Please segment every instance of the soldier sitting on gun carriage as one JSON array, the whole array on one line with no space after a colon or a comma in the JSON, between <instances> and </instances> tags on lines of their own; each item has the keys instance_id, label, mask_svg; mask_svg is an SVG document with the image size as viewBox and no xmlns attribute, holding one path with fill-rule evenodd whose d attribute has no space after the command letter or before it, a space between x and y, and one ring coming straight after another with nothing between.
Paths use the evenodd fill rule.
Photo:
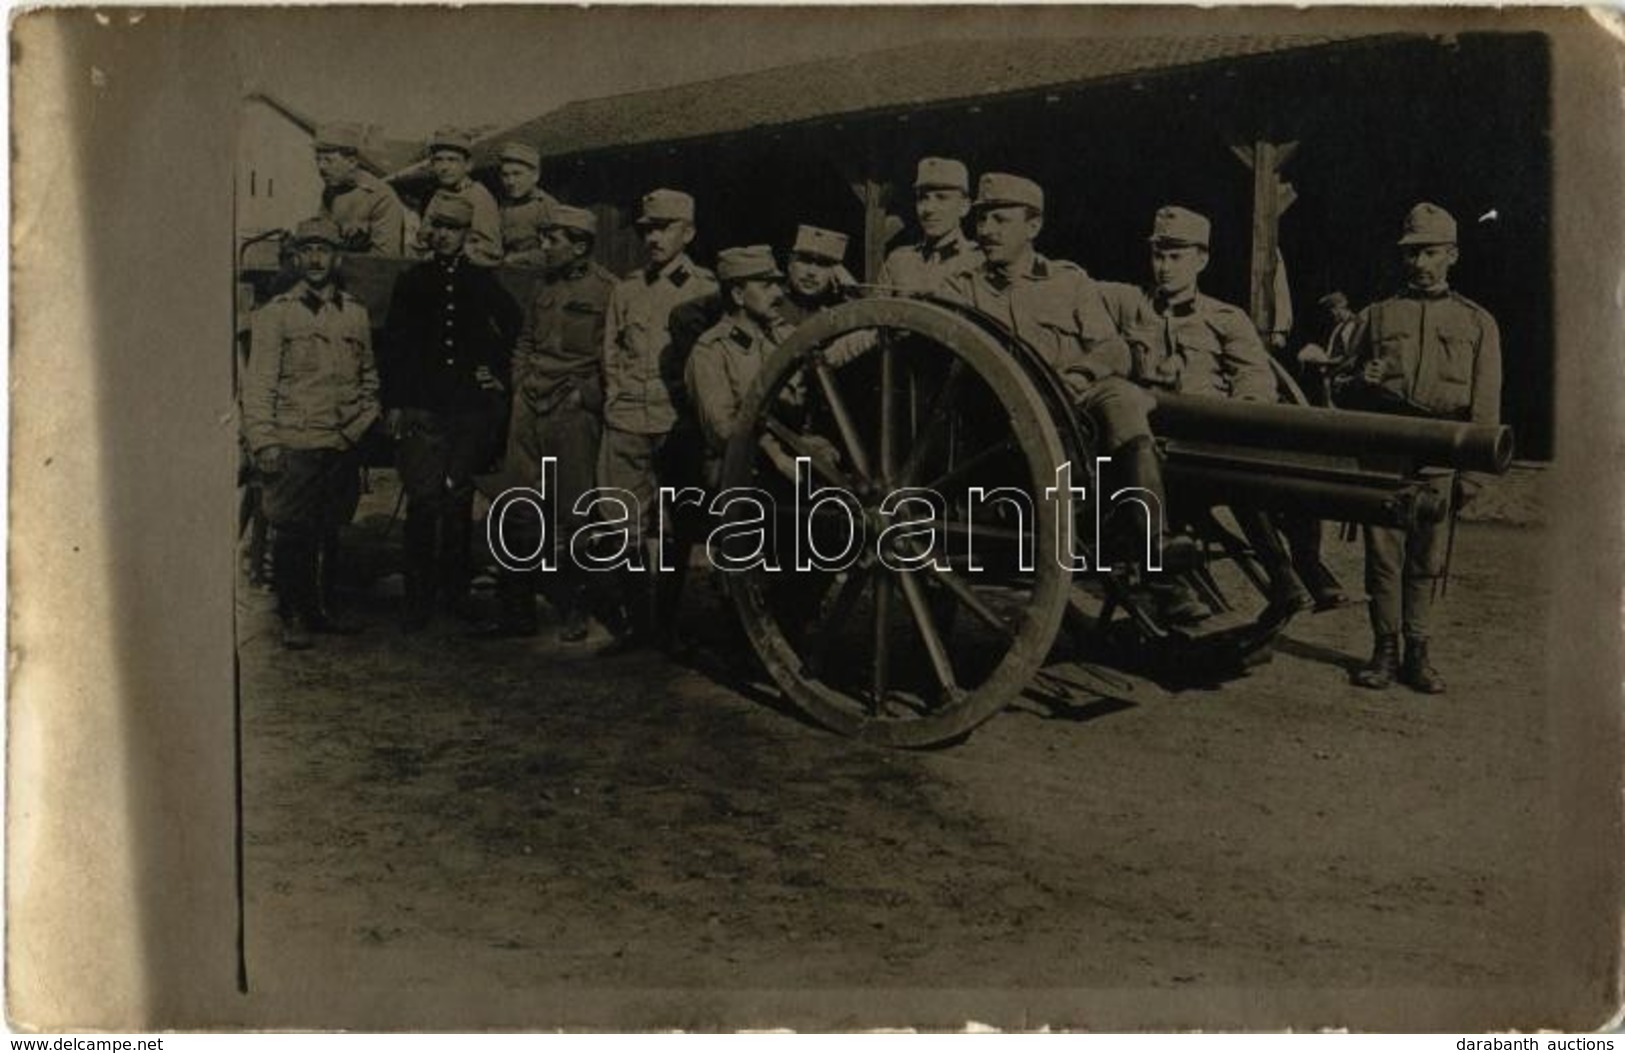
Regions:
<instances>
[{"instance_id":1,"label":"soldier sitting on gun carriage","mask_svg":"<svg viewBox=\"0 0 1625 1053\"><path fill-rule=\"evenodd\" d=\"M1148 289L1116 283L1101 283L1110 313L1134 354L1134 378L1144 386L1182 394L1272 403L1278 401L1277 381L1262 339L1244 310L1201 293L1198 281L1209 260L1211 224L1206 217L1183 207L1165 206L1156 212L1149 241L1152 284ZM1262 620L1277 624L1316 605L1272 516L1260 508L1244 505L1230 508L1267 578L1269 603ZM1167 585L1173 592L1166 611L1175 620L1199 621L1210 613L1206 604L1183 583L1175 581ZM1317 562L1304 570L1319 586L1335 590L1335 581L1325 580Z\"/></svg>"},{"instance_id":2,"label":"soldier sitting on gun carriage","mask_svg":"<svg viewBox=\"0 0 1625 1053\"><path fill-rule=\"evenodd\" d=\"M915 209L921 237L917 242L895 248L886 258L877 279L877 284L907 295L921 296L937 294L950 278L971 275L982 262L982 255L974 242L964 234L962 223L971 208L968 170L962 161L928 156L918 161L915 185Z\"/></svg>"},{"instance_id":3,"label":"soldier sitting on gun carriage","mask_svg":"<svg viewBox=\"0 0 1625 1053\"><path fill-rule=\"evenodd\" d=\"M1162 535L1161 510L1167 506L1161 468L1147 419L1155 401L1128 378L1132 369L1129 349L1112 322L1098 286L1081 267L1068 261L1050 260L1035 252L1034 243L1043 226L1044 193L1037 183L1016 175L989 172L981 177L973 208L976 236L984 258L974 272L951 277L942 288L941 297L976 309L1034 348L1058 374L1071 400L1096 427L1099 454L1110 456L1125 486L1145 491L1154 499L1146 505L1130 501L1115 508L1102 541L1106 557L1124 560L1147 547L1161 546L1163 564L1171 569L1194 562L1196 546L1187 538Z\"/></svg>"}]
</instances>

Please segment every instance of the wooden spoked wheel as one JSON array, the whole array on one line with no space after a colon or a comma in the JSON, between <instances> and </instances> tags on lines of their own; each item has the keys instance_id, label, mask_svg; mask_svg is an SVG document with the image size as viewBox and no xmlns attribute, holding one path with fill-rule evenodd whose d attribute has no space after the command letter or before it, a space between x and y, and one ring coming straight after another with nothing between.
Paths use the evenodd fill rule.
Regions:
<instances>
[{"instance_id":1,"label":"wooden spoked wheel","mask_svg":"<svg viewBox=\"0 0 1625 1053\"><path fill-rule=\"evenodd\" d=\"M1031 681L1058 636L1071 579L1058 558L1064 503L1051 491L1068 453L1043 381L991 327L922 300L874 299L845 304L809 319L764 364L741 413L743 424L728 446L721 482L730 493L746 488L763 498L775 529L758 566L726 572L743 626L768 673L787 697L819 722L845 735L888 746L921 747L957 739L1012 701Z\"/></svg>"}]
</instances>

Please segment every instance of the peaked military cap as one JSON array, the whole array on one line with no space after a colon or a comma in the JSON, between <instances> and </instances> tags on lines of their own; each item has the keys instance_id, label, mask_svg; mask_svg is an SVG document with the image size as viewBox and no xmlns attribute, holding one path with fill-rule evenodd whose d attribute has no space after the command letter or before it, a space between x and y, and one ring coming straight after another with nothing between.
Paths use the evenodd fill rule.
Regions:
<instances>
[{"instance_id":1,"label":"peaked military cap","mask_svg":"<svg viewBox=\"0 0 1625 1053\"><path fill-rule=\"evenodd\" d=\"M798 227L796 237L792 247L793 253L815 257L833 263L838 263L844 260L849 238L846 234L803 224Z\"/></svg>"},{"instance_id":2,"label":"peaked military cap","mask_svg":"<svg viewBox=\"0 0 1625 1053\"><path fill-rule=\"evenodd\" d=\"M514 162L526 165L534 169L539 169L540 163L540 154L537 148L527 143L516 141L508 141L501 146L498 155L499 162Z\"/></svg>"},{"instance_id":3,"label":"peaked military cap","mask_svg":"<svg viewBox=\"0 0 1625 1053\"><path fill-rule=\"evenodd\" d=\"M661 224L679 221L693 222L695 215L695 203L692 196L682 191L660 188L649 192L642 197L638 224Z\"/></svg>"},{"instance_id":4,"label":"peaked military cap","mask_svg":"<svg viewBox=\"0 0 1625 1053\"><path fill-rule=\"evenodd\" d=\"M980 180L974 206L978 210L1012 206L1023 206L1042 212L1044 205L1044 196L1042 188L1030 179L1007 173L985 173Z\"/></svg>"},{"instance_id":5,"label":"peaked military cap","mask_svg":"<svg viewBox=\"0 0 1625 1053\"><path fill-rule=\"evenodd\" d=\"M542 224L543 228L562 228L596 236L597 232L597 219L595 214L587 209L561 204L553 204L544 214Z\"/></svg>"},{"instance_id":6,"label":"peaked military cap","mask_svg":"<svg viewBox=\"0 0 1625 1053\"><path fill-rule=\"evenodd\" d=\"M296 246L322 242L334 247L339 247L343 242L337 225L329 218L322 215L306 219L300 222L295 229L294 242Z\"/></svg>"},{"instance_id":7,"label":"peaked military cap","mask_svg":"<svg viewBox=\"0 0 1625 1053\"><path fill-rule=\"evenodd\" d=\"M313 147L318 151L340 151L350 153L359 153L362 140L362 130L359 124L348 122L329 122L317 126Z\"/></svg>"},{"instance_id":8,"label":"peaked military cap","mask_svg":"<svg viewBox=\"0 0 1625 1053\"><path fill-rule=\"evenodd\" d=\"M1177 206L1164 206L1155 213L1152 232L1149 240L1152 244L1173 247L1194 246L1208 248L1211 240L1211 224L1207 218L1191 210Z\"/></svg>"},{"instance_id":9,"label":"peaked military cap","mask_svg":"<svg viewBox=\"0 0 1625 1053\"><path fill-rule=\"evenodd\" d=\"M1455 244L1457 240L1457 224L1449 212L1434 204L1423 202L1413 207L1406 217L1399 245L1422 245Z\"/></svg>"},{"instance_id":10,"label":"peaked military cap","mask_svg":"<svg viewBox=\"0 0 1625 1053\"><path fill-rule=\"evenodd\" d=\"M472 203L463 197L446 194L438 194L433 198L424 218L427 223L434 225L456 227L469 227L472 223L474 210Z\"/></svg>"},{"instance_id":11,"label":"peaked military cap","mask_svg":"<svg viewBox=\"0 0 1625 1053\"><path fill-rule=\"evenodd\" d=\"M449 126L445 126L436 130L428 139L426 143L427 152L431 155L439 149L455 149L471 157L473 150L473 137L463 129Z\"/></svg>"},{"instance_id":12,"label":"peaked military cap","mask_svg":"<svg viewBox=\"0 0 1625 1053\"><path fill-rule=\"evenodd\" d=\"M969 181L968 170L964 163L954 159L927 157L918 161L915 189L956 189L969 193Z\"/></svg>"},{"instance_id":13,"label":"peaked military cap","mask_svg":"<svg viewBox=\"0 0 1625 1053\"><path fill-rule=\"evenodd\" d=\"M780 279L784 277L778 266L770 245L753 245L725 249L719 252L716 272L719 279L726 282L742 281L748 279Z\"/></svg>"}]
</instances>

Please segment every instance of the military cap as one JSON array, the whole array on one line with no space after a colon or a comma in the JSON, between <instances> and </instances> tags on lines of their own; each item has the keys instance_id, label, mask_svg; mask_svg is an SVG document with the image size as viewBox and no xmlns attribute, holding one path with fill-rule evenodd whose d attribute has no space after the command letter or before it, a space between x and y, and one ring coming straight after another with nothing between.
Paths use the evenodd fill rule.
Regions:
<instances>
[{"instance_id":1,"label":"military cap","mask_svg":"<svg viewBox=\"0 0 1625 1053\"><path fill-rule=\"evenodd\" d=\"M350 153L359 153L362 140L362 130L359 124L347 122L331 122L318 125L314 139L314 148L318 151L340 151Z\"/></svg>"},{"instance_id":2,"label":"military cap","mask_svg":"<svg viewBox=\"0 0 1625 1053\"><path fill-rule=\"evenodd\" d=\"M695 203L692 196L682 191L662 188L647 193L642 199L637 224L662 224L679 221L693 222L695 215Z\"/></svg>"},{"instance_id":3,"label":"military cap","mask_svg":"<svg viewBox=\"0 0 1625 1053\"><path fill-rule=\"evenodd\" d=\"M1436 205L1424 202L1413 207L1407 215L1399 245L1422 245L1455 244L1457 240L1457 225L1455 219L1444 209Z\"/></svg>"},{"instance_id":4,"label":"military cap","mask_svg":"<svg viewBox=\"0 0 1625 1053\"><path fill-rule=\"evenodd\" d=\"M336 224L326 216L317 216L300 221L295 230L294 241L296 247L318 242L324 242L334 247L342 246L341 234Z\"/></svg>"},{"instance_id":5,"label":"military cap","mask_svg":"<svg viewBox=\"0 0 1625 1053\"><path fill-rule=\"evenodd\" d=\"M438 194L432 200L425 214L425 222L431 225L458 227L469 227L473 223L473 204L463 197L446 194Z\"/></svg>"},{"instance_id":6,"label":"military cap","mask_svg":"<svg viewBox=\"0 0 1625 1053\"><path fill-rule=\"evenodd\" d=\"M969 193L969 179L967 167L961 161L945 158L927 157L918 161L915 189L956 189Z\"/></svg>"},{"instance_id":7,"label":"military cap","mask_svg":"<svg viewBox=\"0 0 1625 1053\"><path fill-rule=\"evenodd\" d=\"M1209 248L1211 236L1211 224L1207 218L1191 210L1177 206L1164 206L1155 213L1152 233L1149 240L1152 244L1173 247L1194 246Z\"/></svg>"},{"instance_id":8,"label":"military cap","mask_svg":"<svg viewBox=\"0 0 1625 1053\"><path fill-rule=\"evenodd\" d=\"M449 126L438 128L426 141L426 150L431 155L439 149L452 149L460 151L466 155L472 156L473 148L473 137L465 130Z\"/></svg>"},{"instance_id":9,"label":"military cap","mask_svg":"<svg viewBox=\"0 0 1625 1053\"><path fill-rule=\"evenodd\" d=\"M534 169L538 169L540 164L540 154L538 149L526 143L515 141L509 141L501 145L498 155L499 162L515 162L526 165Z\"/></svg>"},{"instance_id":10,"label":"military cap","mask_svg":"<svg viewBox=\"0 0 1625 1053\"><path fill-rule=\"evenodd\" d=\"M559 228L577 231L593 236L597 235L597 219L595 214L587 209L561 204L554 204L548 208L543 217L542 224L543 228Z\"/></svg>"},{"instance_id":11,"label":"military cap","mask_svg":"<svg viewBox=\"0 0 1625 1053\"><path fill-rule=\"evenodd\" d=\"M732 282L750 279L782 279L784 275L778 266L771 247L765 244L725 249L719 252L716 271L717 277L723 282Z\"/></svg>"},{"instance_id":12,"label":"military cap","mask_svg":"<svg viewBox=\"0 0 1625 1053\"><path fill-rule=\"evenodd\" d=\"M1043 190L1037 183L1023 177L1006 173L986 173L981 176L974 205L978 210L1010 206L1024 206L1042 213L1044 202Z\"/></svg>"},{"instance_id":13,"label":"military cap","mask_svg":"<svg viewBox=\"0 0 1625 1053\"><path fill-rule=\"evenodd\" d=\"M833 263L839 263L844 259L848 242L848 235L838 232L803 224L798 227L796 237L792 247L792 253L814 257Z\"/></svg>"}]
</instances>

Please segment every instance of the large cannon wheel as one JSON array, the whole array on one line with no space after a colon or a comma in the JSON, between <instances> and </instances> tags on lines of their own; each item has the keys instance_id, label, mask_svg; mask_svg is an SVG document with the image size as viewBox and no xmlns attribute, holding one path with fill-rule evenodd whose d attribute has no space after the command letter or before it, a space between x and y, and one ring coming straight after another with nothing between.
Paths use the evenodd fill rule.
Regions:
<instances>
[{"instance_id":1,"label":"large cannon wheel","mask_svg":"<svg viewBox=\"0 0 1625 1053\"><path fill-rule=\"evenodd\" d=\"M741 413L744 424L728 446L721 484L777 495L779 567L730 572L729 585L742 623L769 674L788 698L819 722L845 735L888 746L921 747L954 740L997 712L1026 689L1052 647L1068 603L1069 576L1056 558L1061 504L1043 494L1069 453L1065 416L1043 374L989 327L939 304L891 299L857 301L812 317L765 362ZM811 538L849 537L844 513L813 515L785 505L795 486L787 477L787 461L797 456L810 460L816 486L847 489L860 506L868 540L850 567L794 571L785 537L800 514ZM925 488L943 496L928 514L933 530L890 537L882 502L906 488ZM1020 502L971 502L971 488L1013 488L1029 495L1032 516L1014 510ZM893 565L910 559L934 564L911 570ZM852 343L869 346L849 358Z\"/></svg>"}]
</instances>

